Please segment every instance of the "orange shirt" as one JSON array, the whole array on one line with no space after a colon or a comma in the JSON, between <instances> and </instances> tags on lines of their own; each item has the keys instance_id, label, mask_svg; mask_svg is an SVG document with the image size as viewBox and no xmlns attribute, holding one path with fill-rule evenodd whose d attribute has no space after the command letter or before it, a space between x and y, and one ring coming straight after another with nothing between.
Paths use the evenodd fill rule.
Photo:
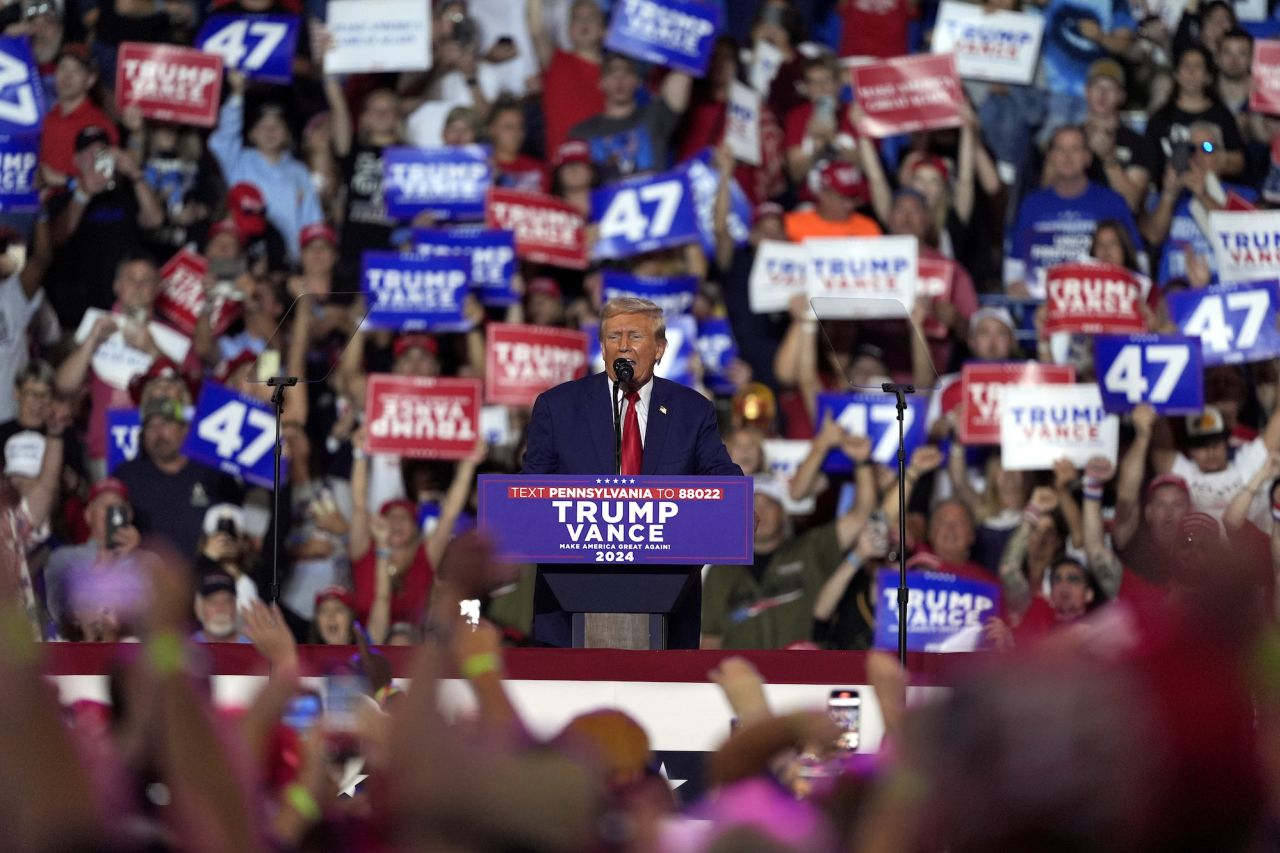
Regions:
<instances>
[{"instance_id":1,"label":"orange shirt","mask_svg":"<svg viewBox=\"0 0 1280 853\"><path fill-rule=\"evenodd\" d=\"M840 221L831 221L821 218L815 208L786 214L784 221L785 232L791 241L798 242L810 237L855 237L880 236L883 232L877 223L869 217L858 213L852 214L848 219Z\"/></svg>"}]
</instances>

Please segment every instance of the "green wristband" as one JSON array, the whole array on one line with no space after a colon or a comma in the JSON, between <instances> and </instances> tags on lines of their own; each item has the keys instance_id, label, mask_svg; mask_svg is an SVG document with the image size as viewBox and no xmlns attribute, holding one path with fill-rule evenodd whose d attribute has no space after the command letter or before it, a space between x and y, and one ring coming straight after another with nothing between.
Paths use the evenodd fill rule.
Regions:
<instances>
[{"instance_id":1,"label":"green wristband","mask_svg":"<svg viewBox=\"0 0 1280 853\"><path fill-rule=\"evenodd\" d=\"M309 822L314 822L319 820L321 816L321 810L315 798L305 785L296 782L287 786L284 791L285 800L299 815Z\"/></svg>"},{"instance_id":2,"label":"green wristband","mask_svg":"<svg viewBox=\"0 0 1280 853\"><path fill-rule=\"evenodd\" d=\"M498 655L491 652L474 654L463 660L460 666L460 673L464 678L471 680L488 673L498 671L500 666L500 659Z\"/></svg>"},{"instance_id":3,"label":"green wristband","mask_svg":"<svg viewBox=\"0 0 1280 853\"><path fill-rule=\"evenodd\" d=\"M151 637L146 643L144 648L147 661L154 672L164 675L182 671L185 666L187 658L185 644L180 636L172 632L162 632Z\"/></svg>"}]
</instances>

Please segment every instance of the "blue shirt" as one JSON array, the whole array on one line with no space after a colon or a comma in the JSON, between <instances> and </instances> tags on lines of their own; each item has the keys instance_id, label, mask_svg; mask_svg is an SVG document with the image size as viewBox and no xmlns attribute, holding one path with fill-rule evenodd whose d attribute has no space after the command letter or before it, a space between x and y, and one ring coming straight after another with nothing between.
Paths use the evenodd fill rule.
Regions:
<instances>
[{"instance_id":1,"label":"blue shirt","mask_svg":"<svg viewBox=\"0 0 1280 853\"><path fill-rule=\"evenodd\" d=\"M218 124L209 138L208 145L218 162L229 186L242 182L253 184L261 191L266 203L266 217L279 231L285 242L291 259L296 261L299 256L299 233L303 226L323 221L323 216L308 169L289 153L285 153L274 164L255 149L246 147L243 142L243 96L233 94L222 106Z\"/></svg>"},{"instance_id":2,"label":"blue shirt","mask_svg":"<svg viewBox=\"0 0 1280 853\"><path fill-rule=\"evenodd\" d=\"M1127 204L1121 195L1108 188L1089 181L1084 193L1074 198L1064 198L1048 186L1027 196L1020 205L1014 227L1007 238L1005 269L1005 283L1023 280L1031 294L1042 298L1044 294L1044 270L1054 265L1078 260L1087 256L1098 222L1108 219L1119 220L1129 233L1136 247L1141 250L1142 242Z\"/></svg>"}]
</instances>

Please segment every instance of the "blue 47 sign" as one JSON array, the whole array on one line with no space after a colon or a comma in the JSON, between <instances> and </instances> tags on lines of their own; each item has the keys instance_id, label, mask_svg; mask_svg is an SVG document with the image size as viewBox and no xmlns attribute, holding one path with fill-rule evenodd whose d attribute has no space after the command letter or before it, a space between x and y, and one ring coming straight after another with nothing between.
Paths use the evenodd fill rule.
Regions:
<instances>
[{"instance_id":1,"label":"blue 47 sign","mask_svg":"<svg viewBox=\"0 0 1280 853\"><path fill-rule=\"evenodd\" d=\"M27 39L23 37L0 37L0 135L16 135L39 133L45 110L39 76Z\"/></svg>"},{"instance_id":2,"label":"blue 47 sign","mask_svg":"<svg viewBox=\"0 0 1280 853\"><path fill-rule=\"evenodd\" d=\"M872 445L871 460L880 464L895 464L898 450L897 408L894 399L886 395L868 394L818 394L816 422L821 425L829 413L850 436L864 436L870 439ZM917 395L907 396L908 406L904 412L903 435L904 452L908 457L926 438L927 399ZM847 473L852 470L851 462L845 454L837 449L829 454L822 467L823 472L836 474Z\"/></svg>"},{"instance_id":3,"label":"blue 47 sign","mask_svg":"<svg viewBox=\"0 0 1280 853\"><path fill-rule=\"evenodd\" d=\"M687 173L679 170L656 174L638 176L605 186L593 193L591 200L592 221L598 221L598 240L594 248L595 257L601 259L616 259L699 241L700 235L694 201Z\"/></svg>"},{"instance_id":4,"label":"blue 47 sign","mask_svg":"<svg viewBox=\"0 0 1280 853\"><path fill-rule=\"evenodd\" d=\"M140 413L137 408L108 409L106 420L107 435L106 467L109 476L122 464L136 458L139 452L141 427Z\"/></svg>"},{"instance_id":5,"label":"blue 47 sign","mask_svg":"<svg viewBox=\"0 0 1280 853\"><path fill-rule=\"evenodd\" d=\"M183 453L192 459L238 477L250 484L268 488L272 487L274 432L275 426L274 415L267 404L212 382L206 382L202 387L193 422L183 447ZM282 478L287 476L286 460L282 460Z\"/></svg>"},{"instance_id":6,"label":"blue 47 sign","mask_svg":"<svg viewBox=\"0 0 1280 853\"><path fill-rule=\"evenodd\" d=\"M1204 408L1202 343L1200 339L1183 336L1132 335L1100 335L1095 338L1095 368L1104 408L1109 412L1125 412L1142 403L1150 404L1158 413L1169 415L1198 413Z\"/></svg>"},{"instance_id":7,"label":"blue 47 sign","mask_svg":"<svg viewBox=\"0 0 1280 853\"><path fill-rule=\"evenodd\" d=\"M1184 335L1198 337L1203 345L1204 366L1245 363L1270 359L1280 355L1280 333L1276 326L1277 283L1273 281L1213 286L1209 288L1168 294L1167 301L1171 317Z\"/></svg>"},{"instance_id":8,"label":"blue 47 sign","mask_svg":"<svg viewBox=\"0 0 1280 853\"><path fill-rule=\"evenodd\" d=\"M299 20L296 16L255 14L251 15L216 15L210 18L201 29L195 45L205 52L222 56L225 69L241 71L249 79L284 85L292 81L292 65L296 48Z\"/></svg>"}]
</instances>

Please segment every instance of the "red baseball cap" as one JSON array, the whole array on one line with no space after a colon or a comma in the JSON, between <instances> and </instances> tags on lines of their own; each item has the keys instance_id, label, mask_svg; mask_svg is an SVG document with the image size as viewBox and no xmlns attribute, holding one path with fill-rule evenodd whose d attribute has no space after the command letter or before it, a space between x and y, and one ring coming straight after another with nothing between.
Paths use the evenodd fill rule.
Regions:
<instances>
[{"instance_id":1,"label":"red baseball cap","mask_svg":"<svg viewBox=\"0 0 1280 853\"><path fill-rule=\"evenodd\" d=\"M846 198L854 200L861 200L867 198L867 184L861 171L856 167L849 164L836 161L832 161L822 168L819 176L821 187L833 191Z\"/></svg>"},{"instance_id":2,"label":"red baseball cap","mask_svg":"<svg viewBox=\"0 0 1280 853\"><path fill-rule=\"evenodd\" d=\"M401 335L397 337L393 345L393 355L398 358L409 349L416 347L422 348L433 355L438 355L439 345L435 338L428 334L414 333Z\"/></svg>"},{"instance_id":3,"label":"red baseball cap","mask_svg":"<svg viewBox=\"0 0 1280 853\"><path fill-rule=\"evenodd\" d=\"M262 236L266 229L266 201L260 189L254 185L246 182L240 182L231 187L227 196L230 215L243 238Z\"/></svg>"},{"instance_id":4,"label":"red baseball cap","mask_svg":"<svg viewBox=\"0 0 1280 853\"><path fill-rule=\"evenodd\" d=\"M934 168L940 173L944 181L950 181L950 169L945 159L940 156L933 154L925 154L916 160L911 166L910 171L913 174L923 168Z\"/></svg>"},{"instance_id":5,"label":"red baseball cap","mask_svg":"<svg viewBox=\"0 0 1280 853\"><path fill-rule=\"evenodd\" d=\"M115 494L128 502L130 498L129 490L125 482L113 477L108 477L94 483L89 490L87 503L91 504L99 497L105 494Z\"/></svg>"},{"instance_id":6,"label":"red baseball cap","mask_svg":"<svg viewBox=\"0 0 1280 853\"><path fill-rule=\"evenodd\" d=\"M356 608L354 596L350 590L343 586L339 585L329 585L319 590L316 594L314 600L314 606L318 609L323 602L332 599L337 599L354 612Z\"/></svg>"},{"instance_id":7,"label":"red baseball cap","mask_svg":"<svg viewBox=\"0 0 1280 853\"><path fill-rule=\"evenodd\" d=\"M418 509L417 504L405 497L389 499L381 505L379 511L379 515L384 516L391 511L398 508L406 509L412 515L416 516Z\"/></svg>"},{"instance_id":8,"label":"red baseball cap","mask_svg":"<svg viewBox=\"0 0 1280 853\"><path fill-rule=\"evenodd\" d=\"M1177 475L1171 474L1163 474L1154 478L1148 485L1146 489L1146 495L1149 497L1158 489L1165 486L1172 486L1180 490L1190 497L1189 486L1185 479Z\"/></svg>"},{"instance_id":9,"label":"red baseball cap","mask_svg":"<svg viewBox=\"0 0 1280 853\"><path fill-rule=\"evenodd\" d=\"M587 142L580 140L567 140L559 145L554 154L552 164L555 169L571 163L593 163L590 148Z\"/></svg>"},{"instance_id":10,"label":"red baseball cap","mask_svg":"<svg viewBox=\"0 0 1280 853\"><path fill-rule=\"evenodd\" d=\"M225 218L214 223L210 226L206 236L206 246L212 241L214 237L225 234L233 236L242 246L244 241L238 226L233 218Z\"/></svg>"},{"instance_id":11,"label":"red baseball cap","mask_svg":"<svg viewBox=\"0 0 1280 853\"><path fill-rule=\"evenodd\" d=\"M550 296L556 298L562 298L562 290L556 281L549 277L541 276L531 279L526 286L526 294L530 295L539 294Z\"/></svg>"},{"instance_id":12,"label":"red baseball cap","mask_svg":"<svg viewBox=\"0 0 1280 853\"><path fill-rule=\"evenodd\" d=\"M314 222L304 227L300 232L299 245L305 246L314 240L319 239L326 241L333 249L338 247L338 239L335 230L324 222Z\"/></svg>"},{"instance_id":13,"label":"red baseball cap","mask_svg":"<svg viewBox=\"0 0 1280 853\"><path fill-rule=\"evenodd\" d=\"M754 211L754 221L758 222L766 217L772 216L783 217L786 211L781 204L771 201L764 201L757 205Z\"/></svg>"}]
</instances>

